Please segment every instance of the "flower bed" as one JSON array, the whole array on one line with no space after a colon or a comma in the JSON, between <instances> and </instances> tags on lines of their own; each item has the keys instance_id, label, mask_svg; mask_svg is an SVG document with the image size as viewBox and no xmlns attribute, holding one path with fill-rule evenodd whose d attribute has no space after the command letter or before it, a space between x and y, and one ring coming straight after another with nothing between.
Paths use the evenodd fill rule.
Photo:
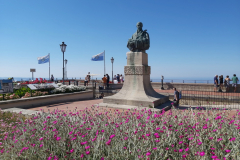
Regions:
<instances>
[{"instance_id":1,"label":"flower bed","mask_svg":"<svg viewBox=\"0 0 240 160\"><path fill-rule=\"evenodd\" d=\"M34 84L47 83L47 80L44 79L44 81L41 77L38 81L38 79L37 77L34 81L30 81L22 82L21 85L24 84Z\"/></svg>"},{"instance_id":2,"label":"flower bed","mask_svg":"<svg viewBox=\"0 0 240 160\"><path fill-rule=\"evenodd\" d=\"M78 91L82 91L86 90L86 87L80 86L68 85L64 85L61 83L56 84L60 87L54 89L54 90L51 91L51 93L66 93Z\"/></svg>"},{"instance_id":3,"label":"flower bed","mask_svg":"<svg viewBox=\"0 0 240 160\"><path fill-rule=\"evenodd\" d=\"M153 111L145 109L141 110L133 109L125 111L100 109L93 107L92 108L73 112L65 112L57 110L48 114L40 114L31 119L20 123L13 127L14 131L5 134L4 138L0 140L2 147L0 157L2 159L85 159L147 159L186 159L190 160L197 159L239 159L240 152L239 147L240 140L239 131L240 127L239 125L240 113L238 113L231 119L227 119L230 112L229 110L203 110L199 109L193 110L191 109L183 112L174 108L167 113L158 111Z\"/></svg>"},{"instance_id":4,"label":"flower bed","mask_svg":"<svg viewBox=\"0 0 240 160\"><path fill-rule=\"evenodd\" d=\"M23 87L14 91L14 93L5 94L4 100L8 100L24 98L34 97L39 96L51 94L68 93L81 91L85 91L86 89L87 88L83 86L79 86L69 85L70 86L63 85L60 83L58 83L59 88L53 88L52 85L39 85L37 88L41 91L31 91L29 88L27 88ZM0 100L3 100L3 96L4 95L0 94ZM49 90L50 92L47 91ZM31 93L32 92L32 95Z\"/></svg>"}]
</instances>

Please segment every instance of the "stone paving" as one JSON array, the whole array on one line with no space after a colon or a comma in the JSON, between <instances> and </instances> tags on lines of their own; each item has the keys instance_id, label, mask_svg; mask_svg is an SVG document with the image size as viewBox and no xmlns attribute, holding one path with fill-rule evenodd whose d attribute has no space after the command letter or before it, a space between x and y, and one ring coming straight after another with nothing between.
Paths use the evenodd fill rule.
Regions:
<instances>
[{"instance_id":1,"label":"stone paving","mask_svg":"<svg viewBox=\"0 0 240 160\"><path fill-rule=\"evenodd\" d=\"M29 110L40 111L41 109L45 111L45 112L49 110L49 111L53 111L54 109L57 110L55 109L61 110L75 110L76 106L77 108L77 110L82 110L86 108L86 107L90 107L94 105L95 104L102 103L103 101L103 99L95 99L91 100L86 100L70 102L63 103L59 103L51 105L42 106L33 108L29 108ZM68 109L67 108L68 106Z\"/></svg>"},{"instance_id":2,"label":"stone paving","mask_svg":"<svg viewBox=\"0 0 240 160\"><path fill-rule=\"evenodd\" d=\"M52 111L57 109L67 111L65 110L70 110L73 111L77 106L77 110L82 110L86 108L86 107L90 107L94 105L95 104L102 103L103 101L103 99L94 99L92 100L88 100L80 101L70 102L62 103L51 105L43 106L34 108L30 108L27 110L40 111L42 108L46 113L47 110ZM235 114L239 112L239 110L235 109L236 110L231 110L230 114L228 118L230 118ZM184 110L185 110L190 107L187 106L180 106L179 109ZM109 108L103 107L98 107L100 108L109 110L110 109L115 109L117 108L113 108L107 107ZM123 111L128 109L120 109L123 110ZM194 108L193 105L192 107ZM169 112L168 110L167 112ZM68 106L68 109L67 108Z\"/></svg>"}]
</instances>

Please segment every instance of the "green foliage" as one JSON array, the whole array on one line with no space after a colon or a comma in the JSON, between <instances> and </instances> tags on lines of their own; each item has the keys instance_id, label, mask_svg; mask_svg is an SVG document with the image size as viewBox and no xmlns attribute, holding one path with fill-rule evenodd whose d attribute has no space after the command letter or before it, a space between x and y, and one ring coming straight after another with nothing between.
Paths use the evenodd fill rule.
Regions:
<instances>
[{"instance_id":1,"label":"green foliage","mask_svg":"<svg viewBox=\"0 0 240 160\"><path fill-rule=\"evenodd\" d=\"M14 90L15 95L19 95L17 96L22 97L26 95L24 94L28 93L26 92L31 93L31 90L30 88L21 87L20 89ZM33 94L35 92L33 91L32 91Z\"/></svg>"}]
</instances>

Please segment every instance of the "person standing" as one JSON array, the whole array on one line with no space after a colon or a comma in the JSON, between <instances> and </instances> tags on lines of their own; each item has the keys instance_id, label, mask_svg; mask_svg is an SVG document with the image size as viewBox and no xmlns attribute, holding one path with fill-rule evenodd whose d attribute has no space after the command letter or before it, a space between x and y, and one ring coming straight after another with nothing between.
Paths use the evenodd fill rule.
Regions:
<instances>
[{"instance_id":1,"label":"person standing","mask_svg":"<svg viewBox=\"0 0 240 160\"><path fill-rule=\"evenodd\" d=\"M227 75L225 79L224 80L224 84L226 88L226 92L230 91L229 90L230 83L230 79L228 75Z\"/></svg>"},{"instance_id":2,"label":"person standing","mask_svg":"<svg viewBox=\"0 0 240 160\"><path fill-rule=\"evenodd\" d=\"M86 75L84 83L84 86L88 86L88 75Z\"/></svg>"},{"instance_id":3,"label":"person standing","mask_svg":"<svg viewBox=\"0 0 240 160\"><path fill-rule=\"evenodd\" d=\"M117 78L116 76L118 83L120 83L120 76L121 75L117 74Z\"/></svg>"},{"instance_id":4,"label":"person standing","mask_svg":"<svg viewBox=\"0 0 240 160\"><path fill-rule=\"evenodd\" d=\"M178 107L179 105L179 99L180 101L179 96L179 92L175 89L177 88L173 88L174 92L174 101L176 101L174 104L175 107Z\"/></svg>"},{"instance_id":5,"label":"person standing","mask_svg":"<svg viewBox=\"0 0 240 160\"><path fill-rule=\"evenodd\" d=\"M110 78L108 74L106 74L107 82L107 88L109 88L109 84Z\"/></svg>"},{"instance_id":6,"label":"person standing","mask_svg":"<svg viewBox=\"0 0 240 160\"><path fill-rule=\"evenodd\" d=\"M91 78L90 73L89 71L87 77L88 75L88 83L90 83Z\"/></svg>"},{"instance_id":7,"label":"person standing","mask_svg":"<svg viewBox=\"0 0 240 160\"><path fill-rule=\"evenodd\" d=\"M105 74L103 78L102 77L103 83L103 87L105 90L107 83L107 79Z\"/></svg>"},{"instance_id":8,"label":"person standing","mask_svg":"<svg viewBox=\"0 0 240 160\"><path fill-rule=\"evenodd\" d=\"M123 83L123 77L121 73L120 78L120 83Z\"/></svg>"},{"instance_id":9,"label":"person standing","mask_svg":"<svg viewBox=\"0 0 240 160\"><path fill-rule=\"evenodd\" d=\"M234 87L234 92L236 93L237 84L238 80L239 82L238 77L237 78L235 73L232 78L233 83L232 81L232 87Z\"/></svg>"},{"instance_id":10,"label":"person standing","mask_svg":"<svg viewBox=\"0 0 240 160\"><path fill-rule=\"evenodd\" d=\"M219 81L220 85L219 86L219 91L222 92L223 84L223 75L222 75L220 76L219 77Z\"/></svg>"},{"instance_id":11,"label":"person standing","mask_svg":"<svg viewBox=\"0 0 240 160\"><path fill-rule=\"evenodd\" d=\"M218 86L218 75L215 75L214 80L214 90L216 93Z\"/></svg>"},{"instance_id":12,"label":"person standing","mask_svg":"<svg viewBox=\"0 0 240 160\"><path fill-rule=\"evenodd\" d=\"M54 81L54 77L52 73L51 78L52 83Z\"/></svg>"}]
</instances>

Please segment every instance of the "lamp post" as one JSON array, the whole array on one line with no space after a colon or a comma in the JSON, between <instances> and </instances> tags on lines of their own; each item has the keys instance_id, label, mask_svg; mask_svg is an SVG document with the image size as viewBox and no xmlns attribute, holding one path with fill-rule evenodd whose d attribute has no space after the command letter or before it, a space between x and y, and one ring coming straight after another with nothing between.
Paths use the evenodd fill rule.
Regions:
<instances>
[{"instance_id":1,"label":"lamp post","mask_svg":"<svg viewBox=\"0 0 240 160\"><path fill-rule=\"evenodd\" d=\"M162 77L161 80L162 85L161 90L164 90L163 86L163 82L164 76L160 76Z\"/></svg>"},{"instance_id":2,"label":"lamp post","mask_svg":"<svg viewBox=\"0 0 240 160\"><path fill-rule=\"evenodd\" d=\"M64 53L66 50L66 46L67 46L63 41L62 44L60 46L61 50L63 53L63 85L64 83Z\"/></svg>"},{"instance_id":3,"label":"lamp post","mask_svg":"<svg viewBox=\"0 0 240 160\"><path fill-rule=\"evenodd\" d=\"M64 74L64 76L67 80L67 64L68 60L67 59L63 60L65 61Z\"/></svg>"},{"instance_id":4,"label":"lamp post","mask_svg":"<svg viewBox=\"0 0 240 160\"><path fill-rule=\"evenodd\" d=\"M113 82L113 66L114 58L112 56L111 60L112 66L112 84Z\"/></svg>"}]
</instances>

